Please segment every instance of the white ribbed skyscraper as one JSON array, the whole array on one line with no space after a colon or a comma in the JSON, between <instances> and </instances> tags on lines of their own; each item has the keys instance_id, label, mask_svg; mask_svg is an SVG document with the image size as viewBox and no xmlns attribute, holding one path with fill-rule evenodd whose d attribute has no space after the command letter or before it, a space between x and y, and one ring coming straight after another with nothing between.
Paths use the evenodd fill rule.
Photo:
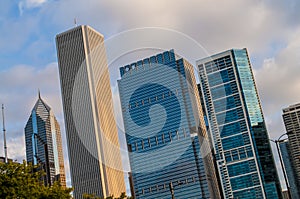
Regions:
<instances>
[{"instance_id":1,"label":"white ribbed skyscraper","mask_svg":"<svg viewBox=\"0 0 300 199\"><path fill-rule=\"evenodd\" d=\"M56 41L60 79L65 122L68 146L72 185L74 189L74 198L81 198L84 193L93 194L102 197L106 197L113 194L117 196L126 191L123 172L117 128L113 113L112 96L103 36L87 25L76 27L63 33L56 35Z\"/></svg>"}]
</instances>

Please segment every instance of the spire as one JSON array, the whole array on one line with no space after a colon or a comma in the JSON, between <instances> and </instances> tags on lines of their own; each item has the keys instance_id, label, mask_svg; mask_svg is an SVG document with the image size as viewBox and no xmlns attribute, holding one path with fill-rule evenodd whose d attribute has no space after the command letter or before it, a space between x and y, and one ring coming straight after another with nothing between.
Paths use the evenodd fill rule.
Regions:
<instances>
[{"instance_id":1,"label":"spire","mask_svg":"<svg viewBox=\"0 0 300 199\"><path fill-rule=\"evenodd\" d=\"M38 89L38 98L41 99L40 93L40 89Z\"/></svg>"},{"instance_id":2,"label":"spire","mask_svg":"<svg viewBox=\"0 0 300 199\"><path fill-rule=\"evenodd\" d=\"M38 99L33 109L36 110L38 109L39 104L43 104L44 107L49 111L51 108L42 100L40 92L40 89L38 89Z\"/></svg>"}]
</instances>

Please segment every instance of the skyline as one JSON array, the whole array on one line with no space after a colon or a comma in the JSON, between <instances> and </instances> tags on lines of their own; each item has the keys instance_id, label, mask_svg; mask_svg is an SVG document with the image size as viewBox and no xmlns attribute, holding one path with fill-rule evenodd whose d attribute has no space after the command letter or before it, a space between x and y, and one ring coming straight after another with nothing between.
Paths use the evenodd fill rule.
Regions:
<instances>
[{"instance_id":1,"label":"skyline","mask_svg":"<svg viewBox=\"0 0 300 199\"><path fill-rule=\"evenodd\" d=\"M73 21L76 16L78 24L86 24L90 25L103 34L108 39L122 31L134 28L147 27L151 26L171 29L182 32L193 38L205 48L211 55L232 48L247 47L249 51L255 78L261 100L270 138L275 139L285 132L281 116L282 108L300 101L300 95L296 91L300 86L300 82L296 76L300 74L299 59L296 55L300 46L300 25L297 21L297 10L300 6L300 2L290 1L286 4L282 4L278 1L256 1L252 2L236 1L218 2L218 7L208 1L191 1L189 5L180 0L175 6L169 1L161 2L155 1L143 3L136 1L130 1L126 3L114 1L89 1L89 5L83 1L69 1L23 0L21 1L7 1L1 2L0 31L2 36L0 40L0 83L1 103L5 103L8 157L22 161L25 157L24 127L39 88L46 101L51 104L61 127L65 147L66 145L58 76L58 69L55 48L55 35L74 26ZM68 174L67 150L64 146L64 153L66 170ZM4 140L0 139L0 156L4 156L3 145ZM189 9L189 14L184 13L183 8ZM122 63L130 63L129 60ZM168 6L173 6L171 10ZM194 66L196 62L191 62ZM278 163L277 155L275 156Z\"/></svg>"}]
</instances>

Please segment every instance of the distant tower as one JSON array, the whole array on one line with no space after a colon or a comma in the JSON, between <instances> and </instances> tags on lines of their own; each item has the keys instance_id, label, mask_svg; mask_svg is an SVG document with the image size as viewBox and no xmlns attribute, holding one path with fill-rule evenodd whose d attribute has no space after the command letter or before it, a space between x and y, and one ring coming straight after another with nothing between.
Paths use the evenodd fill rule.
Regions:
<instances>
[{"instance_id":1,"label":"distant tower","mask_svg":"<svg viewBox=\"0 0 300 199\"><path fill-rule=\"evenodd\" d=\"M283 118L287 134L288 134L289 146L290 153L293 167L294 171L295 171L296 185L298 188L298 195L300 198L300 103L295 104L291 105L288 107L283 109Z\"/></svg>"},{"instance_id":2,"label":"distant tower","mask_svg":"<svg viewBox=\"0 0 300 199\"><path fill-rule=\"evenodd\" d=\"M26 152L26 156L27 162L31 162L35 165L39 164L46 174L44 178L45 185L52 185L55 181L60 180L62 186L66 187L66 185L63 154L60 127L54 115L52 110L41 98L40 94L39 92L37 101L31 112L31 114L25 128Z\"/></svg>"},{"instance_id":3,"label":"distant tower","mask_svg":"<svg viewBox=\"0 0 300 199\"><path fill-rule=\"evenodd\" d=\"M90 27L85 25L81 25L60 34L56 35L56 43L63 105L69 156L72 185L74 188L74 198L82 198L83 193L94 194L100 197L107 197L111 195L117 196L126 191L117 128L113 113L112 94L104 44L104 37L99 33Z\"/></svg>"}]
</instances>

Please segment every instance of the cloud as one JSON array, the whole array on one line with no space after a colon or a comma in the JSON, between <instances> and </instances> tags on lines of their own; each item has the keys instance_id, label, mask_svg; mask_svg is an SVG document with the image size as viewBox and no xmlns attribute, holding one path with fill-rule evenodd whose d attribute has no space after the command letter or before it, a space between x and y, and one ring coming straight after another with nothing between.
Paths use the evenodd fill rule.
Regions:
<instances>
[{"instance_id":1,"label":"cloud","mask_svg":"<svg viewBox=\"0 0 300 199\"><path fill-rule=\"evenodd\" d=\"M21 0L18 4L19 12L21 17L23 14L25 9L29 9L36 8L42 6L45 2L46 4L47 0Z\"/></svg>"},{"instance_id":2,"label":"cloud","mask_svg":"<svg viewBox=\"0 0 300 199\"><path fill-rule=\"evenodd\" d=\"M300 60L299 56L300 52L300 27L294 33L290 35L287 45L278 52L275 56L267 58L264 61L262 67L255 69L254 74L259 92L265 117L267 122L268 131L271 139L275 140L279 138L279 136L285 133L285 129L282 117L282 109L292 104L299 103L300 101L300 78L299 80L300 72ZM276 148L272 142L271 142L276 164L276 165L280 165ZM280 168L278 166L278 173L283 183L283 176ZM282 183L283 188L286 186Z\"/></svg>"},{"instance_id":3,"label":"cloud","mask_svg":"<svg viewBox=\"0 0 300 199\"><path fill-rule=\"evenodd\" d=\"M238 1L234 0L222 1L197 0L183 1L175 1L170 0L162 1L155 0L146 2L137 0L119 1L104 1L90 0L85 2L77 0L66 0L49 6L47 12L52 22L63 27L71 27L75 16L79 24L90 24L105 35L109 36L120 31L135 28L154 26L174 29L189 35L194 38L201 44L206 47L208 51L215 53L230 48L234 47L238 48L243 47L248 47L251 51L260 52L267 50L269 45L276 41L281 41L289 30L290 10L287 8L285 13L278 12L278 8L273 6L269 1L263 1L259 0L251 1Z\"/></svg>"},{"instance_id":4,"label":"cloud","mask_svg":"<svg viewBox=\"0 0 300 199\"><path fill-rule=\"evenodd\" d=\"M264 112L268 119L270 128L271 135L275 137L275 138L284 133L283 122L281 118L282 109L292 104L300 102L300 81L299 77L300 73L300 60L299 56L300 50L300 28L292 34L289 39L287 46L279 51L274 57L266 58L263 63L262 67L255 69L255 76L264 109Z\"/></svg>"}]
</instances>

